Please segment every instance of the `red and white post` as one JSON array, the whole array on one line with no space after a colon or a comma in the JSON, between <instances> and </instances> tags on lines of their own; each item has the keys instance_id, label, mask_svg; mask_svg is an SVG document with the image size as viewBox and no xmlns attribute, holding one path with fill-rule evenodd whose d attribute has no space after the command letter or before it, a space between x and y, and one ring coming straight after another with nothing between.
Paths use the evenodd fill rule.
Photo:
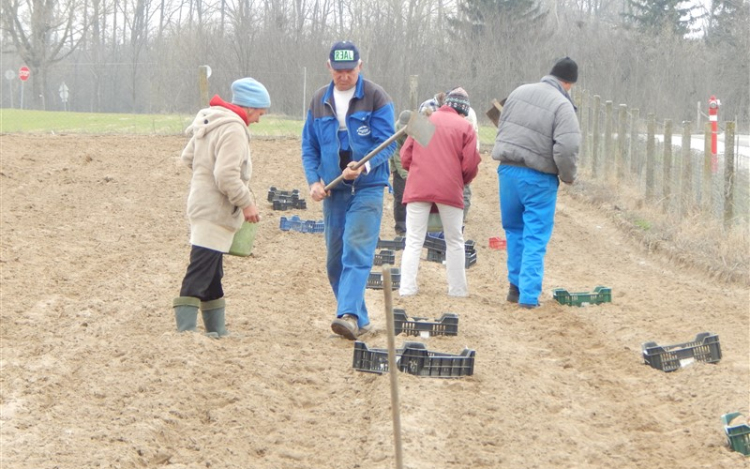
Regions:
<instances>
[{"instance_id":1,"label":"red and white post","mask_svg":"<svg viewBox=\"0 0 750 469\"><path fill-rule=\"evenodd\" d=\"M718 113L720 102L713 94L709 99L709 120L711 124L711 141L712 163L712 169L715 173L718 169L717 147L718 127Z\"/></svg>"}]
</instances>

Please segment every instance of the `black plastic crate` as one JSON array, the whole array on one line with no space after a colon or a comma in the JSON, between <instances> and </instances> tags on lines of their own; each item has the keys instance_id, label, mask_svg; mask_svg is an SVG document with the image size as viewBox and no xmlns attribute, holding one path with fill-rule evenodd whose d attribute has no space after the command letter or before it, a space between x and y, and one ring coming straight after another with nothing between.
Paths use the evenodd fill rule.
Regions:
<instances>
[{"instance_id":1,"label":"black plastic crate","mask_svg":"<svg viewBox=\"0 0 750 469\"><path fill-rule=\"evenodd\" d=\"M432 262L444 262L445 260L445 252L431 248L429 248L428 247L426 260Z\"/></svg>"},{"instance_id":2,"label":"black plastic crate","mask_svg":"<svg viewBox=\"0 0 750 469\"><path fill-rule=\"evenodd\" d=\"M458 336L458 316L454 313L445 313L438 319L429 320L425 318L415 317L409 318L404 309L393 309L395 335L403 334L409 336L420 336L424 332L431 336Z\"/></svg>"},{"instance_id":3,"label":"black plastic crate","mask_svg":"<svg viewBox=\"0 0 750 469\"><path fill-rule=\"evenodd\" d=\"M373 272L371 271L369 275L366 287L371 289L382 290L383 288L383 279L382 272ZM392 286L391 290L397 290L400 286L400 269L396 268L391 268L391 280Z\"/></svg>"},{"instance_id":4,"label":"black plastic crate","mask_svg":"<svg viewBox=\"0 0 750 469\"><path fill-rule=\"evenodd\" d=\"M395 265L395 254L393 250L381 249L379 253L375 254L373 264L376 265L382 265L386 264L391 265Z\"/></svg>"},{"instance_id":5,"label":"black plastic crate","mask_svg":"<svg viewBox=\"0 0 750 469\"><path fill-rule=\"evenodd\" d=\"M721 351L718 335L707 332L696 334L694 341L679 344L660 346L653 342L647 342L642 345L642 351L644 359L644 363L662 371L669 372L674 371L682 367L683 361L688 360L702 361L708 363L716 363L720 361L721 357Z\"/></svg>"},{"instance_id":6,"label":"black plastic crate","mask_svg":"<svg viewBox=\"0 0 750 469\"><path fill-rule=\"evenodd\" d=\"M405 246L405 237L396 237L392 240L387 240L379 239L377 245L377 249L404 250Z\"/></svg>"},{"instance_id":7,"label":"black plastic crate","mask_svg":"<svg viewBox=\"0 0 750 469\"><path fill-rule=\"evenodd\" d=\"M292 207L290 202L287 200L278 199L274 199L272 202L272 206L273 210L282 211L288 210Z\"/></svg>"},{"instance_id":8,"label":"black plastic crate","mask_svg":"<svg viewBox=\"0 0 750 469\"><path fill-rule=\"evenodd\" d=\"M474 360L476 353L474 350L466 348L457 355L431 351L426 349L425 345L421 343L406 343L398 365L400 370L413 375L428 377L438 377L447 378L467 376L473 375L474 367Z\"/></svg>"},{"instance_id":9,"label":"black plastic crate","mask_svg":"<svg viewBox=\"0 0 750 469\"><path fill-rule=\"evenodd\" d=\"M290 191L285 191L279 190L274 187L270 187L267 196L268 202L271 202L274 210L287 210L291 208L298 209L305 209L307 208L305 200L300 198L300 194L298 188Z\"/></svg>"},{"instance_id":10,"label":"black plastic crate","mask_svg":"<svg viewBox=\"0 0 750 469\"><path fill-rule=\"evenodd\" d=\"M447 248L443 233L432 234L428 232L425 238L423 245L424 248L445 252ZM464 244L465 246L465 251L468 253L472 253L476 252L476 242L473 240L465 240Z\"/></svg>"},{"instance_id":11,"label":"black plastic crate","mask_svg":"<svg viewBox=\"0 0 750 469\"><path fill-rule=\"evenodd\" d=\"M353 359L353 368L359 371L382 374L389 371L388 354L387 349L371 349L363 342L359 341L355 341ZM403 352L403 348L395 350L397 364Z\"/></svg>"},{"instance_id":12,"label":"black plastic crate","mask_svg":"<svg viewBox=\"0 0 750 469\"><path fill-rule=\"evenodd\" d=\"M446 243L444 238L433 236L428 233L425 238L423 246L429 250L439 251L444 253L446 250Z\"/></svg>"},{"instance_id":13,"label":"black plastic crate","mask_svg":"<svg viewBox=\"0 0 750 469\"><path fill-rule=\"evenodd\" d=\"M455 355L427 350L424 344L416 342L405 342L402 348L396 350L396 362L399 370L416 376L450 378L473 375L476 351L466 348L459 354ZM388 353L386 349L370 349L364 342L356 341L354 348L353 367L359 371L382 374L389 371L388 360Z\"/></svg>"},{"instance_id":14,"label":"black plastic crate","mask_svg":"<svg viewBox=\"0 0 750 469\"><path fill-rule=\"evenodd\" d=\"M272 203L274 199L283 198L295 198L299 199L299 189L289 190L291 191L280 190L273 186L271 186L268 191L267 196L267 201Z\"/></svg>"},{"instance_id":15,"label":"black plastic crate","mask_svg":"<svg viewBox=\"0 0 750 469\"><path fill-rule=\"evenodd\" d=\"M445 252L429 248L428 248L426 261L435 262L445 262ZM477 252L468 252L468 250L465 254L465 268L468 268L475 264L477 260Z\"/></svg>"}]
</instances>

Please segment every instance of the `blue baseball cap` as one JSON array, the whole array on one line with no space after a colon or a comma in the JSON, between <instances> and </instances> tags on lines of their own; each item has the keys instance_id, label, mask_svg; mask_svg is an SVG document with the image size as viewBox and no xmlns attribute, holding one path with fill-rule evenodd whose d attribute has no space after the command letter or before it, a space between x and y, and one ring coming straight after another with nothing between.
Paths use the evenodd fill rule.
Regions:
<instances>
[{"instance_id":1,"label":"blue baseball cap","mask_svg":"<svg viewBox=\"0 0 750 469\"><path fill-rule=\"evenodd\" d=\"M329 60L332 68L336 70L350 70L356 68L360 60L360 55L356 46L351 41L340 41L333 44L329 54Z\"/></svg>"}]
</instances>

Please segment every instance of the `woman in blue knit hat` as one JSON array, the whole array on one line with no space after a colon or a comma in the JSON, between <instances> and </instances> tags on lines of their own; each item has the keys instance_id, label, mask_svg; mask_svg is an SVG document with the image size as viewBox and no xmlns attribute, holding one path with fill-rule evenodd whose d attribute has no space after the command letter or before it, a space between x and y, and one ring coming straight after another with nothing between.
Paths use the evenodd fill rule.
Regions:
<instances>
[{"instance_id":1,"label":"woman in blue knit hat","mask_svg":"<svg viewBox=\"0 0 750 469\"><path fill-rule=\"evenodd\" d=\"M200 110L186 132L191 137L180 158L193 171L187 203L187 214L190 224L190 260L179 295L173 302L178 332L196 330L198 309L201 310L206 333L217 338L228 334L225 325L225 301L222 287L223 267L223 255L229 251L235 234L244 222L257 223L260 218L254 197L248 186L252 170L248 125L259 122L270 106L270 97L265 87L254 78L242 78L232 83L232 101L228 103L217 95L209 101L210 107Z\"/></svg>"}]
</instances>

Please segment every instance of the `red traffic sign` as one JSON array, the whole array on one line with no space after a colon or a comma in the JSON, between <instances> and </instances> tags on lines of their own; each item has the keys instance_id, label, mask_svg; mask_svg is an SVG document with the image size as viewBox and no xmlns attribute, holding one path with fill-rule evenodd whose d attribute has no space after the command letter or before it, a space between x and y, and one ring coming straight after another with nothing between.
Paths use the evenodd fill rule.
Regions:
<instances>
[{"instance_id":1,"label":"red traffic sign","mask_svg":"<svg viewBox=\"0 0 750 469\"><path fill-rule=\"evenodd\" d=\"M30 71L28 67L24 66L22 66L19 70L19 76L20 80L25 81L29 78L30 74Z\"/></svg>"}]
</instances>

